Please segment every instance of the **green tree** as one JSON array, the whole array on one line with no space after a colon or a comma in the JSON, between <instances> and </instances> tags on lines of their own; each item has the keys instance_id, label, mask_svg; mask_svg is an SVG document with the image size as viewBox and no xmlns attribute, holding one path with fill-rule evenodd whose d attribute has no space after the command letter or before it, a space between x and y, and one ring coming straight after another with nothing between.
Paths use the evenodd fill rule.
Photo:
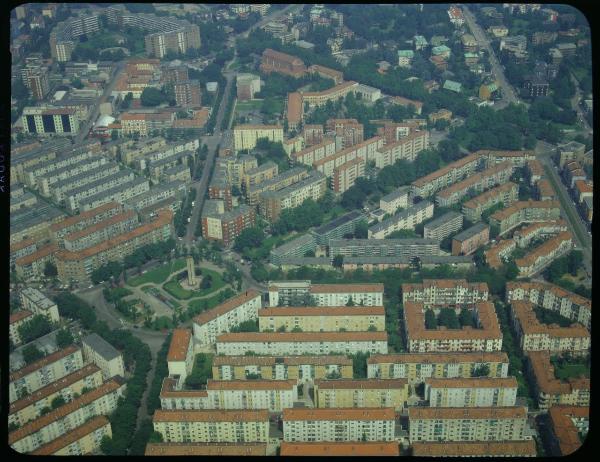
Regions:
<instances>
[{"instance_id":1,"label":"green tree","mask_svg":"<svg viewBox=\"0 0 600 462\"><path fill-rule=\"evenodd\" d=\"M23 359L26 364L31 364L41 359L45 356L44 353L33 344L30 344L25 346L22 352Z\"/></svg>"},{"instance_id":2,"label":"green tree","mask_svg":"<svg viewBox=\"0 0 600 462\"><path fill-rule=\"evenodd\" d=\"M489 364L485 363L487 364L482 364L474 368L472 372L472 377L485 377L489 376L490 372L490 368Z\"/></svg>"},{"instance_id":3,"label":"green tree","mask_svg":"<svg viewBox=\"0 0 600 462\"><path fill-rule=\"evenodd\" d=\"M167 100L165 96L159 89L152 87L146 87L143 91L140 98L142 105L148 107L154 107L159 105Z\"/></svg>"},{"instance_id":4,"label":"green tree","mask_svg":"<svg viewBox=\"0 0 600 462\"><path fill-rule=\"evenodd\" d=\"M14 98L20 101L25 100L29 97L29 91L21 79L19 78L14 80L11 87L12 93L11 93Z\"/></svg>"},{"instance_id":5,"label":"green tree","mask_svg":"<svg viewBox=\"0 0 600 462\"><path fill-rule=\"evenodd\" d=\"M235 251L242 251L245 249L250 249L257 248L261 246L264 240L265 236L263 230L257 227L251 227L243 230L238 236L235 241L234 246Z\"/></svg>"},{"instance_id":6,"label":"green tree","mask_svg":"<svg viewBox=\"0 0 600 462\"><path fill-rule=\"evenodd\" d=\"M70 331L66 328L63 328L58 331L56 335L56 342L58 347L62 349L63 349L72 344L73 344L74 340L73 336Z\"/></svg>"},{"instance_id":7,"label":"green tree","mask_svg":"<svg viewBox=\"0 0 600 462\"><path fill-rule=\"evenodd\" d=\"M332 265L337 268L342 268L344 259L344 257L345 256L337 254L339 255L335 255L333 259Z\"/></svg>"},{"instance_id":8,"label":"green tree","mask_svg":"<svg viewBox=\"0 0 600 462\"><path fill-rule=\"evenodd\" d=\"M355 238L360 239L366 239L368 236L368 224L365 220L361 220L356 224L354 234Z\"/></svg>"},{"instance_id":9,"label":"green tree","mask_svg":"<svg viewBox=\"0 0 600 462\"><path fill-rule=\"evenodd\" d=\"M463 326L473 326L473 317L469 309L463 308L460 312L459 317L459 321L462 327Z\"/></svg>"},{"instance_id":10,"label":"green tree","mask_svg":"<svg viewBox=\"0 0 600 462\"><path fill-rule=\"evenodd\" d=\"M425 323L426 329L436 329L438 325L437 320L437 319L433 310L429 309L427 309L425 313Z\"/></svg>"},{"instance_id":11,"label":"green tree","mask_svg":"<svg viewBox=\"0 0 600 462\"><path fill-rule=\"evenodd\" d=\"M56 265L53 263L48 261L45 265L44 270L44 275L47 277L56 277L58 274Z\"/></svg>"},{"instance_id":12,"label":"green tree","mask_svg":"<svg viewBox=\"0 0 600 462\"><path fill-rule=\"evenodd\" d=\"M347 303L346 302L346 306L355 306L355 304L351 296L350 296Z\"/></svg>"},{"instance_id":13,"label":"green tree","mask_svg":"<svg viewBox=\"0 0 600 462\"><path fill-rule=\"evenodd\" d=\"M67 404L66 403L65 399L61 396L57 396L52 400L51 405L52 409L55 409L65 404Z\"/></svg>"},{"instance_id":14,"label":"green tree","mask_svg":"<svg viewBox=\"0 0 600 462\"><path fill-rule=\"evenodd\" d=\"M460 324L454 310L450 308L442 308L439 313L438 320L439 325L445 326L450 329L456 329L460 328Z\"/></svg>"},{"instance_id":15,"label":"green tree","mask_svg":"<svg viewBox=\"0 0 600 462\"><path fill-rule=\"evenodd\" d=\"M82 89L84 86L80 78L75 78L71 80L71 86L77 89Z\"/></svg>"},{"instance_id":16,"label":"green tree","mask_svg":"<svg viewBox=\"0 0 600 462\"><path fill-rule=\"evenodd\" d=\"M25 322L17 328L23 343L28 343L52 331L52 324L45 315L38 314L33 316L30 320Z\"/></svg>"}]
</instances>

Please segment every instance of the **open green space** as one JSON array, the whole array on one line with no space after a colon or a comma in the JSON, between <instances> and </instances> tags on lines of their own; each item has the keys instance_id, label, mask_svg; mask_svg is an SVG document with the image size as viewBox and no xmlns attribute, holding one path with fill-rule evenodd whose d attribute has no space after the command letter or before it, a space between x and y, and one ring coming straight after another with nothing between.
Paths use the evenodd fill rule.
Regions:
<instances>
[{"instance_id":1,"label":"open green space","mask_svg":"<svg viewBox=\"0 0 600 462\"><path fill-rule=\"evenodd\" d=\"M188 302L188 316L192 317L202 312L213 308L221 303L225 300L232 297L235 293L232 289L228 288L218 294L217 294L212 297L204 298L197 298L193 299Z\"/></svg>"},{"instance_id":2,"label":"open green space","mask_svg":"<svg viewBox=\"0 0 600 462\"><path fill-rule=\"evenodd\" d=\"M557 324L561 327L568 327L574 322L569 319L554 311L549 310L538 307L533 307L534 311L539 322L548 325L553 324Z\"/></svg>"},{"instance_id":3,"label":"open green space","mask_svg":"<svg viewBox=\"0 0 600 462\"><path fill-rule=\"evenodd\" d=\"M211 283L210 287L205 288L198 290L190 291L183 288L175 277L171 280L163 285L164 290L174 297L180 300L187 300L193 297L202 297L218 290L225 285L221 275L217 272L206 268L201 268L201 275L203 278L207 276L211 276Z\"/></svg>"},{"instance_id":4,"label":"open green space","mask_svg":"<svg viewBox=\"0 0 600 462\"><path fill-rule=\"evenodd\" d=\"M551 361L554 368L554 373L555 377L563 381L572 378L584 377L589 378L590 374L590 366L588 358L570 358L552 357Z\"/></svg>"},{"instance_id":5,"label":"open green space","mask_svg":"<svg viewBox=\"0 0 600 462\"><path fill-rule=\"evenodd\" d=\"M186 265L185 259L181 258L182 259L175 260L169 263L164 264L137 277L132 278L128 280L128 285L133 286L138 286L147 283L152 283L159 284L165 281L172 273L183 269Z\"/></svg>"},{"instance_id":6,"label":"open green space","mask_svg":"<svg viewBox=\"0 0 600 462\"><path fill-rule=\"evenodd\" d=\"M236 105L236 112L245 111L256 111L260 110L261 106L262 106L263 100L253 100L249 101L238 101Z\"/></svg>"}]
</instances>

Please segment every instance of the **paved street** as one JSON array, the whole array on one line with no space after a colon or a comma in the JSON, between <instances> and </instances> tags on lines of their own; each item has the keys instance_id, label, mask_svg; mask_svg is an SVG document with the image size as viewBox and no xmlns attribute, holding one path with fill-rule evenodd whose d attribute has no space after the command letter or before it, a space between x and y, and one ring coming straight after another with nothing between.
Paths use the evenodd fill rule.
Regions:
<instances>
[{"instance_id":1,"label":"paved street","mask_svg":"<svg viewBox=\"0 0 600 462\"><path fill-rule=\"evenodd\" d=\"M488 53L490 63L492 67L492 71L502 89L502 100L496 103L493 107L496 109L500 109L506 106L510 103L520 103L520 102L513 88L508 82L505 76L502 68L495 54L485 33L477 23L475 18L468 8L469 7L463 5L462 9L467 24L472 33L479 45L483 47Z\"/></svg>"},{"instance_id":2,"label":"paved street","mask_svg":"<svg viewBox=\"0 0 600 462\"><path fill-rule=\"evenodd\" d=\"M582 251L584 255L584 265L587 272L591 277L592 267L592 240L587 228L575 206L574 202L560 178L551 159L551 155L554 150L554 146L544 142L539 142L536 148L536 153L544 168L545 172L555 191L561 204L562 213L563 217L568 223L578 249Z\"/></svg>"},{"instance_id":3,"label":"paved street","mask_svg":"<svg viewBox=\"0 0 600 462\"><path fill-rule=\"evenodd\" d=\"M593 135L593 130L589 125L580 104L582 100L581 90L580 92L579 84L572 73L571 78L576 90L575 95L571 99L571 103L572 107L577 113L579 119L587 135Z\"/></svg>"},{"instance_id":4,"label":"paved street","mask_svg":"<svg viewBox=\"0 0 600 462\"><path fill-rule=\"evenodd\" d=\"M74 137L74 144L77 145L83 141L88 134L98 116L100 108L100 104L106 102L107 98L110 96L125 65L125 61L119 61L113 71L112 77L109 83L106 87L101 98L95 101L93 108L90 112L90 116L80 125L78 134Z\"/></svg>"}]
</instances>

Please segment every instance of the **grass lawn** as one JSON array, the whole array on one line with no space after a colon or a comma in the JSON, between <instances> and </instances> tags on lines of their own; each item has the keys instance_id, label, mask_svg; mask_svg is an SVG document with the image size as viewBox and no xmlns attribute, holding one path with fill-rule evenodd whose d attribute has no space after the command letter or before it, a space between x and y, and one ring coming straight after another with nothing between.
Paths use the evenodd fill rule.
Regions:
<instances>
[{"instance_id":1,"label":"grass lawn","mask_svg":"<svg viewBox=\"0 0 600 462\"><path fill-rule=\"evenodd\" d=\"M337 217L347 212L341 205L337 204L333 208L326 212L324 216L323 221L324 224L329 222L329 221L333 220L334 214Z\"/></svg>"},{"instance_id":2,"label":"grass lawn","mask_svg":"<svg viewBox=\"0 0 600 462\"><path fill-rule=\"evenodd\" d=\"M221 276L218 272L210 270L206 268L201 269L203 275L210 275L212 278L212 285L210 288L192 291L187 290L182 287L177 280L173 279L163 285L163 289L176 298L180 300L187 300L193 297L198 297L207 295L219 289L225 285L225 282L223 281Z\"/></svg>"},{"instance_id":3,"label":"grass lawn","mask_svg":"<svg viewBox=\"0 0 600 462\"><path fill-rule=\"evenodd\" d=\"M589 377L589 371L587 367L583 364L567 364L560 367L555 367L555 375L558 379L565 380L569 378L576 378L580 376Z\"/></svg>"},{"instance_id":4,"label":"grass lawn","mask_svg":"<svg viewBox=\"0 0 600 462\"><path fill-rule=\"evenodd\" d=\"M243 102L238 101L236 105L236 113L242 111L253 111L260 110L263 100L253 100L249 101L241 101Z\"/></svg>"},{"instance_id":5,"label":"grass lawn","mask_svg":"<svg viewBox=\"0 0 600 462\"><path fill-rule=\"evenodd\" d=\"M212 297L200 299L197 298L192 300L188 303L188 312L193 312L193 316L194 316L202 312L213 308L221 303L220 298L221 294L218 294ZM234 294L236 292L230 291ZM225 289L226 291L231 289ZM230 298L232 295L226 298Z\"/></svg>"},{"instance_id":6,"label":"grass lawn","mask_svg":"<svg viewBox=\"0 0 600 462\"><path fill-rule=\"evenodd\" d=\"M182 258L169 263L168 263L149 271L137 277L128 280L128 285L132 286L136 286L147 283L152 283L159 284L165 281L171 273L178 271L186 267L186 260Z\"/></svg>"}]
</instances>

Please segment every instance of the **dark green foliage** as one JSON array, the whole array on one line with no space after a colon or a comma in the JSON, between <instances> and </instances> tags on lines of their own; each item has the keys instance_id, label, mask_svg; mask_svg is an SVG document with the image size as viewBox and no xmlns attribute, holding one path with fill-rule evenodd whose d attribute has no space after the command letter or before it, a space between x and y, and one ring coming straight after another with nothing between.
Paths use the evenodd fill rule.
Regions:
<instances>
[{"instance_id":1,"label":"dark green foliage","mask_svg":"<svg viewBox=\"0 0 600 462\"><path fill-rule=\"evenodd\" d=\"M169 334L157 354L155 371L148 395L147 402L148 415L153 415L154 411L160 407L160 400L159 396L162 385L163 379L168 376L168 365L166 359L172 336L172 334Z\"/></svg>"},{"instance_id":2,"label":"dark green foliage","mask_svg":"<svg viewBox=\"0 0 600 462\"><path fill-rule=\"evenodd\" d=\"M361 220L356 224L354 233L354 237L357 239L366 239L368 236L368 225L367 221L363 220Z\"/></svg>"},{"instance_id":3,"label":"dark green foliage","mask_svg":"<svg viewBox=\"0 0 600 462\"><path fill-rule=\"evenodd\" d=\"M258 321L259 320L250 320L242 322L236 326L232 327L229 332L259 332Z\"/></svg>"},{"instance_id":4,"label":"dark green foliage","mask_svg":"<svg viewBox=\"0 0 600 462\"><path fill-rule=\"evenodd\" d=\"M342 255L335 255L333 259L332 264L335 268L340 268L343 266L344 256Z\"/></svg>"},{"instance_id":5,"label":"dark green foliage","mask_svg":"<svg viewBox=\"0 0 600 462\"><path fill-rule=\"evenodd\" d=\"M367 378L367 360L371 354L367 352L358 352L358 353L346 355L353 360L353 378Z\"/></svg>"},{"instance_id":6,"label":"dark green foliage","mask_svg":"<svg viewBox=\"0 0 600 462\"><path fill-rule=\"evenodd\" d=\"M61 396L57 396L52 400L51 405L52 409L55 409L65 404L67 404L66 403L65 399Z\"/></svg>"},{"instance_id":7,"label":"dark green foliage","mask_svg":"<svg viewBox=\"0 0 600 462\"><path fill-rule=\"evenodd\" d=\"M260 247L265 238L265 235L261 228L257 227L251 227L243 230L237 238L235 239L234 248L236 251L240 252L247 248L250 249Z\"/></svg>"},{"instance_id":8,"label":"dark green foliage","mask_svg":"<svg viewBox=\"0 0 600 462\"><path fill-rule=\"evenodd\" d=\"M454 310L450 308L442 308L438 316L438 326L445 326L449 329L458 329L461 327L458 319Z\"/></svg>"},{"instance_id":9,"label":"dark green foliage","mask_svg":"<svg viewBox=\"0 0 600 462\"><path fill-rule=\"evenodd\" d=\"M193 389L199 389L207 384L207 380L212 378L212 360L214 354L198 353L195 358L192 372L186 379L186 386Z\"/></svg>"},{"instance_id":10,"label":"dark green foliage","mask_svg":"<svg viewBox=\"0 0 600 462\"><path fill-rule=\"evenodd\" d=\"M58 273L56 265L51 262L47 262L45 265L44 270L44 275L47 277L56 277Z\"/></svg>"},{"instance_id":11,"label":"dark green foliage","mask_svg":"<svg viewBox=\"0 0 600 462\"><path fill-rule=\"evenodd\" d=\"M489 364L483 364L474 368L472 372L472 377L484 377L489 376L490 371L490 367Z\"/></svg>"},{"instance_id":12,"label":"dark green foliage","mask_svg":"<svg viewBox=\"0 0 600 462\"><path fill-rule=\"evenodd\" d=\"M24 347L22 353L23 359L26 364L30 364L35 362L41 359L45 356L43 352L34 344L29 344Z\"/></svg>"},{"instance_id":13,"label":"dark green foliage","mask_svg":"<svg viewBox=\"0 0 600 462\"><path fill-rule=\"evenodd\" d=\"M460 312L459 317L459 321L461 326L467 326L476 327L474 318L470 310L463 308Z\"/></svg>"},{"instance_id":14,"label":"dark green foliage","mask_svg":"<svg viewBox=\"0 0 600 462\"><path fill-rule=\"evenodd\" d=\"M65 328L58 330L56 337L56 342L58 347L62 349L63 349L72 344L73 344L74 340L73 336L70 331L66 328Z\"/></svg>"},{"instance_id":15,"label":"dark green foliage","mask_svg":"<svg viewBox=\"0 0 600 462\"><path fill-rule=\"evenodd\" d=\"M35 314L30 320L26 321L18 327L19 335L23 343L28 343L51 332L53 327L51 323L46 316L39 314Z\"/></svg>"},{"instance_id":16,"label":"dark green foliage","mask_svg":"<svg viewBox=\"0 0 600 462\"><path fill-rule=\"evenodd\" d=\"M569 327L574 322L569 319L561 315L560 313L535 306L533 307L534 311L538 320L543 324L549 325L552 324L557 324L561 327Z\"/></svg>"},{"instance_id":17,"label":"dark green foliage","mask_svg":"<svg viewBox=\"0 0 600 462\"><path fill-rule=\"evenodd\" d=\"M95 285L101 282L110 280L111 278L118 279L123 270L122 264L118 262L109 262L104 265L99 267L92 272L91 276L91 280Z\"/></svg>"},{"instance_id":18,"label":"dark green foliage","mask_svg":"<svg viewBox=\"0 0 600 462\"><path fill-rule=\"evenodd\" d=\"M142 105L148 107L154 107L159 105L164 102L168 101L165 94L158 89L153 87L145 87L141 95L140 100Z\"/></svg>"},{"instance_id":19,"label":"dark green foliage","mask_svg":"<svg viewBox=\"0 0 600 462\"><path fill-rule=\"evenodd\" d=\"M428 308L425 312L425 325L426 329L435 329L438 327L438 323L437 319L433 310L429 309Z\"/></svg>"},{"instance_id":20,"label":"dark green foliage","mask_svg":"<svg viewBox=\"0 0 600 462\"><path fill-rule=\"evenodd\" d=\"M323 222L324 213L323 208L311 198L305 200L300 206L293 208L287 208L282 211L278 220L272 226L273 234L280 235L285 234L291 231L296 231L300 232L305 231L310 227L319 225Z\"/></svg>"}]
</instances>

